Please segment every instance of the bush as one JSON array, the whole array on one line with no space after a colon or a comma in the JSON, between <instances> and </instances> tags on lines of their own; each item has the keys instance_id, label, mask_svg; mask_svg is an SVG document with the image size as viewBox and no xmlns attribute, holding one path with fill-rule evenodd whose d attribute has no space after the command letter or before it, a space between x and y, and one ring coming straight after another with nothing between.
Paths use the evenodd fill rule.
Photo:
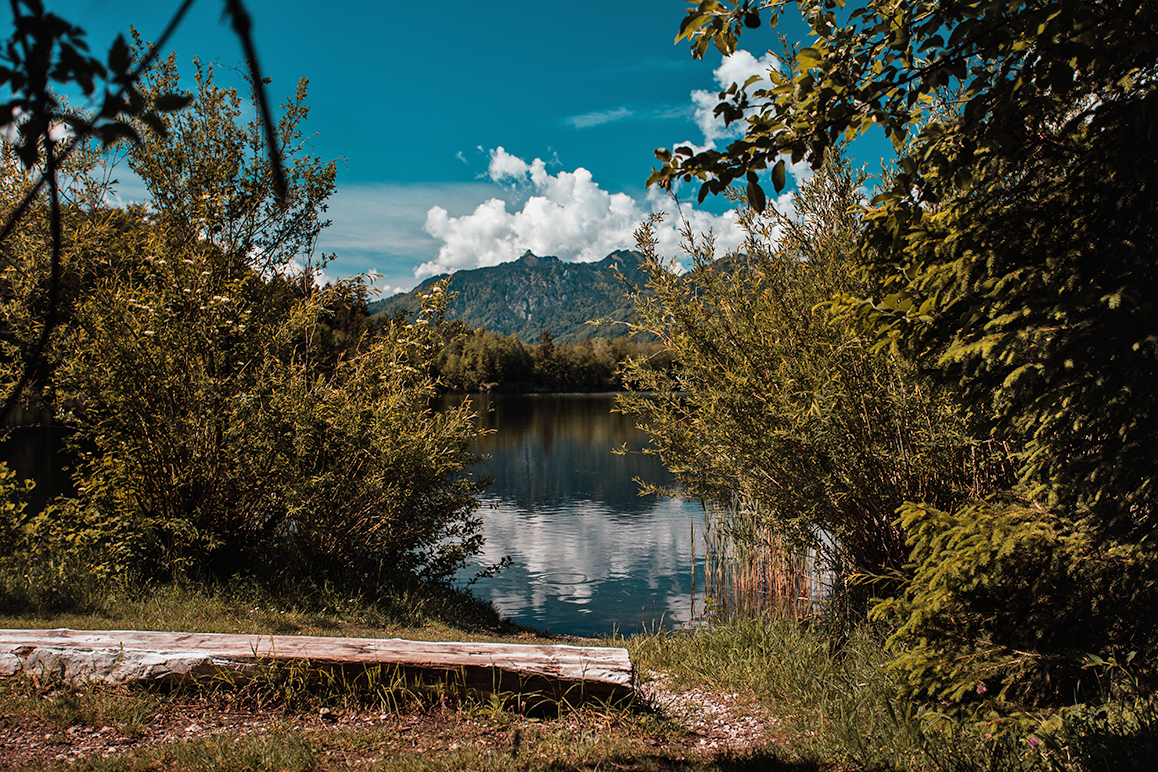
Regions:
<instances>
[{"instance_id":1,"label":"bush","mask_svg":"<svg viewBox=\"0 0 1158 772\"><path fill-rule=\"evenodd\" d=\"M1030 502L1007 495L971 503L949 513L924 505L907 504L901 512L912 549L912 578L902 596L878 604L873 615L899 624L892 641L898 652L892 664L909 699L939 707L943 711L981 721L1011 720L1031 729L1041 720L1039 711L1100 703L1108 697L1103 662L1132 662L1137 685L1153 689L1158 623L1151 612L1158 600L1158 550L1146 543L1108 543L1092 534L1087 523L1069 521Z\"/></svg>"},{"instance_id":2,"label":"bush","mask_svg":"<svg viewBox=\"0 0 1158 772\"><path fill-rule=\"evenodd\" d=\"M198 66L196 95L187 111L166 117L168 138L148 134L129 150L129 163L149 189L150 208L110 209L92 174L94 154L79 154L65 223L60 326L27 394L52 409L71 428L78 496L32 518L13 508L0 528L0 547L28 568L27 587L57 586L62 576L107 578L224 580L244 574L278 581L307 574L317 579L362 577L443 583L482 545L468 442L475 434L469 404L436 414L429 407L434 387L429 373L436 346L431 321L441 313L441 287L415 323L387 325L369 336L364 287L356 280L321 289L313 285L313 255L326 199L333 190L334 166L304 153L300 123L307 116L305 80L285 104L278 134L287 163L287 197L277 200L259 123L243 123L240 96L213 84L212 69ZM32 280L47 235L38 217L29 216L5 247L15 266L3 275L3 362L11 365L38 335L44 292ZM173 58L151 71L140 88L146 101L180 90ZM20 189L23 173L5 148L5 188Z\"/></svg>"}]
</instances>

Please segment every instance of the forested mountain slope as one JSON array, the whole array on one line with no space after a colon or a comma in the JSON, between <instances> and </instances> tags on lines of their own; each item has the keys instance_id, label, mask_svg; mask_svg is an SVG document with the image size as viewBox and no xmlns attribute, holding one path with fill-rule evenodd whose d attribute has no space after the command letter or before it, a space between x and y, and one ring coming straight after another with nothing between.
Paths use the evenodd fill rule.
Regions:
<instances>
[{"instance_id":1,"label":"forested mountain slope","mask_svg":"<svg viewBox=\"0 0 1158 772\"><path fill-rule=\"evenodd\" d=\"M545 329L557 341L574 343L586 337L615 337L627 333L622 324L589 325L585 322L595 319L628 320L631 314L631 305L619 273L632 285L645 285L647 276L639 268L640 254L620 249L597 263L574 263L561 261L555 257L539 257L529 251L516 261L495 266L456 272L451 278L450 288L454 296L446 314L449 319L460 320L473 327L517 336L525 342L537 342ZM426 280L412 291L369 304L371 313L392 315L400 308L411 313L420 307L422 297L443 275Z\"/></svg>"}]
</instances>

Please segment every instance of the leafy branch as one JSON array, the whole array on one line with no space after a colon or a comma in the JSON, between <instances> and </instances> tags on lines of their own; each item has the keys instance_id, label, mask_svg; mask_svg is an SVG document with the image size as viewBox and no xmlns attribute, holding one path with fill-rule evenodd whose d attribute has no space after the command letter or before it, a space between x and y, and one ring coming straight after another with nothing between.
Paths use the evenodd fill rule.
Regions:
<instances>
[{"instance_id":1,"label":"leafy branch","mask_svg":"<svg viewBox=\"0 0 1158 772\"><path fill-rule=\"evenodd\" d=\"M6 219L0 232L0 244L7 240L48 184L52 245L48 308L38 342L25 354L23 372L0 410L5 422L9 419L46 348L56 321L60 279L61 239L58 173L61 163L90 138L97 138L107 147L124 138L139 144L141 139L131 122L135 118L161 137L167 133L159 113L180 110L190 103L191 96L179 93L160 94L150 110L136 85L156 60L162 48L180 25L195 0L183 0L163 32L134 67L124 35L118 35L109 49L107 65L89 54L84 31L56 15L46 12L40 0L10 0L15 27L0 56L7 64L0 67L0 86L8 84L13 97L0 106L0 125L17 128L16 152L26 170L38 165L43 147L44 169ZM230 18L247 57L255 95L265 131L275 191L279 204L285 206L287 191L281 155L251 33L251 20L241 0L225 0L225 15ZM50 84L77 84L88 97L94 92L97 79L106 81L104 100L93 121L63 108ZM66 127L71 136L59 152L53 134Z\"/></svg>"}]
</instances>

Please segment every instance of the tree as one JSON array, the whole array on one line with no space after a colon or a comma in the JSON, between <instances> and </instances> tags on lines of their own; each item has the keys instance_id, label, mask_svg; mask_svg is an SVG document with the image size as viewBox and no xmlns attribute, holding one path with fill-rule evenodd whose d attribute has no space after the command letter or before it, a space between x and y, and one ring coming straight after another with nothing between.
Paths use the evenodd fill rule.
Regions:
<instances>
[{"instance_id":1,"label":"tree","mask_svg":"<svg viewBox=\"0 0 1158 772\"><path fill-rule=\"evenodd\" d=\"M36 342L25 354L23 371L7 395L1 412L7 422L46 349L57 320L57 305L61 274L61 192L58 178L70 156L94 137L107 146L121 139L140 140L130 121L134 120L161 134L165 130L160 114L182 108L187 102L185 95L159 93L147 109L137 89L137 80L147 71L192 4L192 0L184 0L157 42L135 63L123 35L116 38L109 50L107 67L89 53L84 31L52 13L46 13L40 0L13 0L14 30L0 56L0 85L8 84L13 96L0 106L0 125L17 127L16 153L25 170L33 170L43 157L43 165L33 184L28 185L0 228L0 245L8 238L47 186L51 240L46 303ZM241 0L225 0L225 11L245 51L266 136L274 185L279 197L284 196L285 184L280 155L256 52L250 34L251 20ZM102 105L92 116L68 110L53 91L52 83L75 84L89 97L102 79L105 83ZM54 134L66 126L72 135L60 140Z\"/></svg>"},{"instance_id":2,"label":"tree","mask_svg":"<svg viewBox=\"0 0 1158 772\"><path fill-rule=\"evenodd\" d=\"M737 88L718 111L735 121L756 104L744 137L722 153L675 154L652 177L662 185L687 175L703 177L702 196L750 173L750 198L757 197L754 173L785 152L817 162L837 138L881 124L902 153L898 171L869 213L866 260L874 270L870 296L845 303L886 339L901 342L911 354L950 368L978 417L1029 442L1025 481L1051 481L1051 490L1072 502L1101 502L1134 522L1149 518L1146 496L1157 412L1145 401L1155 362L1149 341L1156 331L1152 310L1154 197L1148 193L1157 159L1147 135L1155 104L1158 15L1150 2L1114 5L1086 2L1057 7L976 3L870 3L838 24L835 3L800 3L817 39L797 53L792 74L770 73L776 87L749 96ZM690 11L680 32L700 55L711 41L729 51L756 10L707 1Z\"/></svg>"},{"instance_id":3,"label":"tree","mask_svg":"<svg viewBox=\"0 0 1158 772\"><path fill-rule=\"evenodd\" d=\"M563 381L564 375L562 368L564 364L560 352L548 330L543 329L539 344L534 348L532 356L535 382L544 384L550 389L558 388Z\"/></svg>"},{"instance_id":4,"label":"tree","mask_svg":"<svg viewBox=\"0 0 1158 772\"><path fill-rule=\"evenodd\" d=\"M748 235L741 252L713 262L713 243L684 234L694 265L684 277L674 274L657 255L650 225L638 234L651 282L635 298L639 329L657 335L679 366L671 373L650 369L642 359L633 360L628 373L640 392L620 399L652 436L653 449L678 476L682 493L717 502L757 502L769 526L797 547L820 551L828 567L844 578L858 571L879 574L899 570L907 556L904 531L893 524L895 509L907 500L936 501L951 507L988 486L998 467L987 458L992 450L970 439L951 399L920 382L913 367L888 351L874 351L847 321L829 319L822 306L838 294L860 291L853 254L860 229L858 206L863 176L851 173L836 149L800 190L793 216L744 210L740 221Z\"/></svg>"},{"instance_id":5,"label":"tree","mask_svg":"<svg viewBox=\"0 0 1158 772\"><path fill-rule=\"evenodd\" d=\"M1158 41L1158 17L1151 2L1106 5L1088 1L1058 7L1030 3L998 4L968 0L903 3L875 0L847 13L838 0L803 0L768 4L771 26L794 4L808 22L815 37L811 45L792 52L789 73L769 72L774 87L747 94L747 84L737 84L722 94L716 112L730 122L745 121L745 136L722 151L658 153L665 165L653 174L651 182L669 185L681 177L702 179L700 197L724 191L735 179L747 178L753 207L762 211L764 197L755 173L771 166L776 190L784 188L784 152L795 161L808 157L816 167L827 149L878 124L906 157L886 201L908 200L914 191L928 201L955 187L968 187L973 162L989 157L1022 158L1051 143L1054 128L1079 123L1131 125L1134 142L1145 137ZM733 52L745 28L760 27L761 10L748 0L706 0L690 7L675 40L688 40L697 59L713 44L724 54ZM930 115L926 108L949 99L954 106L951 122Z\"/></svg>"},{"instance_id":6,"label":"tree","mask_svg":"<svg viewBox=\"0 0 1158 772\"><path fill-rule=\"evenodd\" d=\"M333 188L334 165L291 154L284 205L278 202L259 127L239 124L238 95L213 85L211 70L198 70L198 89L189 111L170 121L166 140L144 140L129 152L151 195L152 209L108 210L97 196L64 215L66 277L78 277L84 291L69 292L68 321L52 346L45 393L76 434L78 498L31 522L20 513L23 549L87 554L90 572L144 579L182 577L223 580L242 573L266 579L306 575L340 581L370 575L444 582L480 545L475 481L463 468L474 460L466 446L474 431L469 407L435 414L428 407L434 390L428 367L438 347L431 319L438 313L441 288L415 323L386 325L374 339L358 337L338 345L328 322L358 298L364 311L364 289L349 282L323 289L314 287L308 270L293 278L284 272L296 261L309 263L326 197ZM12 274L24 278L44 236L22 223L21 238L5 244L22 262ZM279 135L295 143L305 111L305 83L285 109ZM171 59L142 81L145 100L179 87ZM19 301L5 306L9 331L34 324Z\"/></svg>"},{"instance_id":7,"label":"tree","mask_svg":"<svg viewBox=\"0 0 1158 772\"><path fill-rule=\"evenodd\" d=\"M780 153L819 162L836 140L880 124L899 151L898 167L866 212L860 258L868 285L834 305L883 346L892 346L940 380L954 384L976 427L1021 444L1019 488L948 511L912 502L900 512L910 535L912 580L899 597L879 610L899 624L897 669L909 694L968 712L1016 712L1028 705L1055 707L1096 692L1086 654L1105 662L1135 651L1134 670L1150 690L1158 654L1158 628L1149 621L1156 573L1154 469L1158 408L1149 385L1158 374L1155 245L1157 156L1150 137L1158 101L1158 8L1152 3L997 4L966 2L871 3L846 14L833 2L798 2L817 37L788 58L792 72L771 74L775 87L748 96L737 86L718 110L729 119L746 121L746 136L721 152L666 154L653 183L700 178L702 196L746 177L753 206L763 206L757 172L772 165L776 189L784 183ZM700 55L712 41L727 52L760 12L708 0L691 9L680 31Z\"/></svg>"},{"instance_id":8,"label":"tree","mask_svg":"<svg viewBox=\"0 0 1158 772\"><path fill-rule=\"evenodd\" d=\"M284 272L295 258L312 255L318 234L329 223L322 217L336 177L335 164L295 150L303 145L301 126L308 117L308 79L300 79L293 98L282 104L282 116L277 127L278 156L291 162L283 171L285 188L281 194L273 184L274 174L266 147L267 142L259 120L242 121L242 98L234 90L213 86L213 69L195 60L196 97L186 109L166 119L166 135L145 134L128 158L129 167L147 183L152 203L167 220L174 236L184 241L207 240L232 258L268 274ZM147 105L180 89L176 58L172 55L142 76L141 91ZM251 82L251 102L256 95Z\"/></svg>"}]
</instances>

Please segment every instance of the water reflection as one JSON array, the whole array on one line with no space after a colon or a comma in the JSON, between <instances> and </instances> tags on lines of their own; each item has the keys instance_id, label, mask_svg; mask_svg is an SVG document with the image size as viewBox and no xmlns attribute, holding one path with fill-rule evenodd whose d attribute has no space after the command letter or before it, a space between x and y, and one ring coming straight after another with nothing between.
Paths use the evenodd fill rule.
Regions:
<instances>
[{"instance_id":1,"label":"water reflection","mask_svg":"<svg viewBox=\"0 0 1158 772\"><path fill-rule=\"evenodd\" d=\"M506 617L561 633L581 635L637 630L642 625L674 625L688 620L691 612L691 524L702 519L698 503L639 496L635 478L664 485L672 481L659 460L639 453L646 441L629 418L611 411L615 403L611 395L484 395L474 398L484 424L498 430L478 443L476 449L493 457L476 470L495 479L482 508L487 544L478 564L490 565L509 555L515 563L496 577L478 581L475 591L493 602ZM629 453L615 456L612 449L625 446Z\"/></svg>"}]
</instances>

